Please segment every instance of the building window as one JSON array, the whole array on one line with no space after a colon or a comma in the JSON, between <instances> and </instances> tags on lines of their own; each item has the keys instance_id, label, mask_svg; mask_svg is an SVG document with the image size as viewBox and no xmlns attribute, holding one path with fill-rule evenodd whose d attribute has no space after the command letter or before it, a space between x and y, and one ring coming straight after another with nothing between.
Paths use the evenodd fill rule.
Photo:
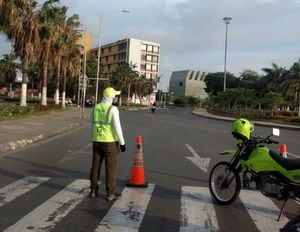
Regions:
<instances>
[{"instance_id":1,"label":"building window","mask_svg":"<svg viewBox=\"0 0 300 232\"><path fill-rule=\"evenodd\" d=\"M141 59L142 61L146 61L146 55L142 54L144 55L141 55Z\"/></svg>"},{"instance_id":2,"label":"building window","mask_svg":"<svg viewBox=\"0 0 300 232\"><path fill-rule=\"evenodd\" d=\"M152 52L153 46L151 45L147 45L147 51L148 51Z\"/></svg>"},{"instance_id":3,"label":"building window","mask_svg":"<svg viewBox=\"0 0 300 232\"><path fill-rule=\"evenodd\" d=\"M146 65L145 64L141 64L140 67L141 70L145 71L146 69Z\"/></svg>"},{"instance_id":4,"label":"building window","mask_svg":"<svg viewBox=\"0 0 300 232\"><path fill-rule=\"evenodd\" d=\"M157 69L157 65L152 65L152 71L155 71L156 73Z\"/></svg>"},{"instance_id":5,"label":"building window","mask_svg":"<svg viewBox=\"0 0 300 232\"><path fill-rule=\"evenodd\" d=\"M109 70L111 69L111 65L109 63L107 67L108 67L108 71Z\"/></svg>"},{"instance_id":6,"label":"building window","mask_svg":"<svg viewBox=\"0 0 300 232\"><path fill-rule=\"evenodd\" d=\"M127 44L125 41L124 43L120 43L119 46L119 50L125 50L127 48Z\"/></svg>"},{"instance_id":7,"label":"building window","mask_svg":"<svg viewBox=\"0 0 300 232\"><path fill-rule=\"evenodd\" d=\"M158 63L158 56L153 56L152 59L153 62Z\"/></svg>"},{"instance_id":8,"label":"building window","mask_svg":"<svg viewBox=\"0 0 300 232\"><path fill-rule=\"evenodd\" d=\"M146 61L152 61L152 56L151 55L147 55L146 57Z\"/></svg>"},{"instance_id":9,"label":"building window","mask_svg":"<svg viewBox=\"0 0 300 232\"><path fill-rule=\"evenodd\" d=\"M126 59L126 53L124 52L120 53L119 54L119 60L123 60Z\"/></svg>"},{"instance_id":10,"label":"building window","mask_svg":"<svg viewBox=\"0 0 300 232\"><path fill-rule=\"evenodd\" d=\"M110 48L109 46L108 51L111 52L111 47Z\"/></svg>"},{"instance_id":11,"label":"building window","mask_svg":"<svg viewBox=\"0 0 300 232\"><path fill-rule=\"evenodd\" d=\"M179 82L179 86L183 86L183 82Z\"/></svg>"},{"instance_id":12,"label":"building window","mask_svg":"<svg viewBox=\"0 0 300 232\"><path fill-rule=\"evenodd\" d=\"M147 50L147 45L146 44L142 44L142 50L145 51Z\"/></svg>"},{"instance_id":13,"label":"building window","mask_svg":"<svg viewBox=\"0 0 300 232\"><path fill-rule=\"evenodd\" d=\"M158 53L159 53L159 47L157 46L153 46L153 52Z\"/></svg>"},{"instance_id":14,"label":"building window","mask_svg":"<svg viewBox=\"0 0 300 232\"><path fill-rule=\"evenodd\" d=\"M115 53L113 56L113 60L115 61L117 57L117 55Z\"/></svg>"},{"instance_id":15,"label":"building window","mask_svg":"<svg viewBox=\"0 0 300 232\"><path fill-rule=\"evenodd\" d=\"M146 69L147 71L151 71L151 64L146 64Z\"/></svg>"}]
</instances>

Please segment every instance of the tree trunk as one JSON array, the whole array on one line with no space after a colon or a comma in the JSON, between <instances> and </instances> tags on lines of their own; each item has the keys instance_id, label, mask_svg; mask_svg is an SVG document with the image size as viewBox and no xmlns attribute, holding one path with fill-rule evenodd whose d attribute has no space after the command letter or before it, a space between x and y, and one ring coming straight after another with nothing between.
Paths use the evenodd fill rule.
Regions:
<instances>
[{"instance_id":1,"label":"tree trunk","mask_svg":"<svg viewBox=\"0 0 300 232\"><path fill-rule=\"evenodd\" d=\"M43 64L43 76L42 93L42 102L41 104L45 106L47 105L47 80L48 74L47 76L48 72L48 62L49 50L50 44L48 43L47 47L45 53L46 51L45 58L45 62Z\"/></svg>"},{"instance_id":2,"label":"tree trunk","mask_svg":"<svg viewBox=\"0 0 300 232\"><path fill-rule=\"evenodd\" d=\"M66 78L67 80L66 76L67 72L65 66L63 69L63 85L62 100L62 107L65 108L66 93Z\"/></svg>"},{"instance_id":3,"label":"tree trunk","mask_svg":"<svg viewBox=\"0 0 300 232\"><path fill-rule=\"evenodd\" d=\"M61 59L59 56L58 61L57 69L56 84L56 90L54 100L55 100L55 104L58 105L59 105L59 94L60 82L61 76L60 78L61 64Z\"/></svg>"},{"instance_id":4,"label":"tree trunk","mask_svg":"<svg viewBox=\"0 0 300 232\"><path fill-rule=\"evenodd\" d=\"M28 61L28 57L24 57L23 64L22 63L23 68L22 73L22 87L21 91L20 106L26 106L27 104L27 88L28 72L28 67L29 63Z\"/></svg>"}]
</instances>

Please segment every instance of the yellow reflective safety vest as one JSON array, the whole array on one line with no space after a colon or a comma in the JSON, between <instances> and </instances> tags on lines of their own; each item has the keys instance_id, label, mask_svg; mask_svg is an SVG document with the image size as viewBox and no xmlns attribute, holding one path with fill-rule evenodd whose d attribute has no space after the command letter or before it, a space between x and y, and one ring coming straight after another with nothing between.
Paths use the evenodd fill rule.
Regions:
<instances>
[{"instance_id":1,"label":"yellow reflective safety vest","mask_svg":"<svg viewBox=\"0 0 300 232\"><path fill-rule=\"evenodd\" d=\"M109 104L105 104L101 103L96 105L93 109L93 127L92 138L94 142L113 142L118 141L118 138L112 123L112 116L111 109L113 106Z\"/></svg>"}]
</instances>

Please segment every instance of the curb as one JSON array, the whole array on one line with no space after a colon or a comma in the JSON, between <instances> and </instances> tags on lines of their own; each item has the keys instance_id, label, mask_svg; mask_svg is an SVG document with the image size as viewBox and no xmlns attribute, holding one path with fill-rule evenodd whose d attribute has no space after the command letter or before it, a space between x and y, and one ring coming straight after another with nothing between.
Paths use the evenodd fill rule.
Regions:
<instances>
[{"instance_id":1,"label":"curb","mask_svg":"<svg viewBox=\"0 0 300 232\"><path fill-rule=\"evenodd\" d=\"M0 154L10 151L14 151L27 145L29 145L37 142L43 140L59 135L60 135L73 129L84 125L88 123L85 122L80 122L82 123L72 123L64 127L54 130L53 133L47 134L40 134L27 138L10 142L4 144L0 144Z\"/></svg>"},{"instance_id":2,"label":"curb","mask_svg":"<svg viewBox=\"0 0 300 232\"><path fill-rule=\"evenodd\" d=\"M300 130L300 126L287 125L274 123L268 122L257 121L253 121L254 124L269 127L273 127L289 129L296 130ZM233 121L237 118L225 117L219 116L210 114L206 112L203 114L200 112L196 110L193 110L192 113L193 114L201 117L213 119L225 121Z\"/></svg>"}]
</instances>

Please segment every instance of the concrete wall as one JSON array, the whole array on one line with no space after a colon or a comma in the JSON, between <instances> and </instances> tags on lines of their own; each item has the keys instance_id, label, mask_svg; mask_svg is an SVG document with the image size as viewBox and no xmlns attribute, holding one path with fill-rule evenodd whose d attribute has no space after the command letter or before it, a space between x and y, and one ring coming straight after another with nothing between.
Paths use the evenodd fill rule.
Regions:
<instances>
[{"instance_id":1,"label":"concrete wall","mask_svg":"<svg viewBox=\"0 0 300 232\"><path fill-rule=\"evenodd\" d=\"M192 70L185 70L181 71L177 71L172 73L169 84L169 90L170 92L174 92L174 95L178 97L181 96L192 96L196 98L204 99L208 96L206 92L205 91L206 85L204 81L205 75L207 75L203 72Z\"/></svg>"}]
</instances>

